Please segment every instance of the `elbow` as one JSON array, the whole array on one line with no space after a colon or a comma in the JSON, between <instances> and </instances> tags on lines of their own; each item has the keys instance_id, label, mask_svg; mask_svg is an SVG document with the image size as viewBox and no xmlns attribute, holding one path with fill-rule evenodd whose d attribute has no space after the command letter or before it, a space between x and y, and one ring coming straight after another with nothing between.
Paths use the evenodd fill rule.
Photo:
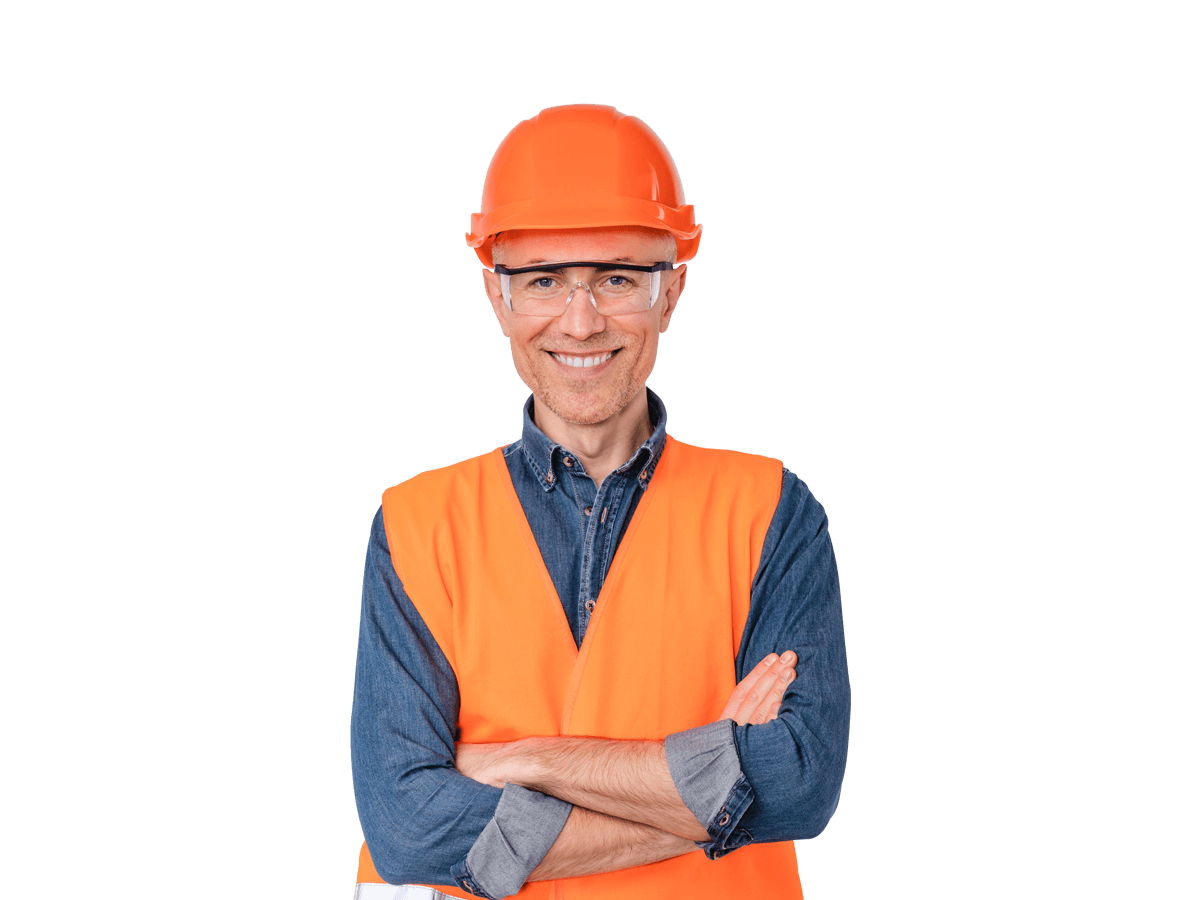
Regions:
<instances>
[{"instance_id":1,"label":"elbow","mask_svg":"<svg viewBox=\"0 0 1200 900\"><path fill-rule=\"evenodd\" d=\"M422 883L443 885L453 884L448 865L438 865L436 848L424 844L417 833L407 829L389 829L360 816L367 846L376 872L386 883L393 884Z\"/></svg>"},{"instance_id":2,"label":"elbow","mask_svg":"<svg viewBox=\"0 0 1200 900\"><path fill-rule=\"evenodd\" d=\"M378 844L373 845L369 840L367 843L376 872L383 881L392 885L397 885L418 882L433 884L439 883L438 879L430 879L416 876L401 865L399 860L388 852L379 848Z\"/></svg>"},{"instance_id":3,"label":"elbow","mask_svg":"<svg viewBox=\"0 0 1200 900\"><path fill-rule=\"evenodd\" d=\"M363 833L377 874L389 884L418 883L440 885L457 885L451 870L464 859L474 837L471 824L462 820L469 818L470 797L462 797L449 790L443 772L435 770L411 773L405 778L392 780L390 789L382 786L390 783L387 779L356 777L356 797Z\"/></svg>"},{"instance_id":4,"label":"elbow","mask_svg":"<svg viewBox=\"0 0 1200 900\"><path fill-rule=\"evenodd\" d=\"M456 874L460 874L472 841L469 835L455 834L452 825L426 820L423 824L429 827L412 827L418 822L393 820L392 827L380 826L380 822L368 823L363 820L364 836L378 875L389 884L419 884L460 887Z\"/></svg>"},{"instance_id":5,"label":"elbow","mask_svg":"<svg viewBox=\"0 0 1200 900\"><path fill-rule=\"evenodd\" d=\"M840 798L840 778L831 796L815 803L810 801L807 805L804 816L797 821L790 839L795 840L805 840L815 838L823 832L837 808Z\"/></svg>"},{"instance_id":6,"label":"elbow","mask_svg":"<svg viewBox=\"0 0 1200 900\"><path fill-rule=\"evenodd\" d=\"M388 774L372 779L355 774L355 797L359 806L359 821L374 868L382 881L391 884L440 884L455 886L465 860L484 825L478 822L493 815L502 792L459 775L439 771L412 774L398 782ZM382 784L388 784L391 790L379 790Z\"/></svg>"},{"instance_id":7,"label":"elbow","mask_svg":"<svg viewBox=\"0 0 1200 900\"><path fill-rule=\"evenodd\" d=\"M422 859L417 848L408 846L406 841L384 833L375 825L360 816L366 845L373 865L376 872L382 880L390 884L402 884L413 880L409 861Z\"/></svg>"},{"instance_id":8,"label":"elbow","mask_svg":"<svg viewBox=\"0 0 1200 900\"><path fill-rule=\"evenodd\" d=\"M834 746L821 747L808 755L807 764L802 766L794 786L795 792L793 799L796 815L793 840L813 839L823 832L838 807L846 764L845 743L840 742Z\"/></svg>"},{"instance_id":9,"label":"elbow","mask_svg":"<svg viewBox=\"0 0 1200 900\"><path fill-rule=\"evenodd\" d=\"M824 831L838 807L848 758L849 728L849 693L846 684L846 694L840 708L843 714L839 717L829 717L820 722L823 727L789 728L795 753L787 782L791 788L790 806L794 812L789 837L793 840L805 840L815 838Z\"/></svg>"}]
</instances>

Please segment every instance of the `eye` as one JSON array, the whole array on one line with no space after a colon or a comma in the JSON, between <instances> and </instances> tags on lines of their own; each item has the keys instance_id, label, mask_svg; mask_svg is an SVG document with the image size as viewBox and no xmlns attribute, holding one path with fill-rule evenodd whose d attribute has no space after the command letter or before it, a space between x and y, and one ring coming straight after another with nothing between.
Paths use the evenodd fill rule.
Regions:
<instances>
[{"instance_id":1,"label":"eye","mask_svg":"<svg viewBox=\"0 0 1200 900\"><path fill-rule=\"evenodd\" d=\"M531 287L542 289L547 289L553 286L554 280L548 276L543 276L533 280L531 283Z\"/></svg>"},{"instance_id":2,"label":"eye","mask_svg":"<svg viewBox=\"0 0 1200 900\"><path fill-rule=\"evenodd\" d=\"M618 288L629 286L630 282L629 278L623 275L615 274L608 277L607 282L609 286Z\"/></svg>"}]
</instances>

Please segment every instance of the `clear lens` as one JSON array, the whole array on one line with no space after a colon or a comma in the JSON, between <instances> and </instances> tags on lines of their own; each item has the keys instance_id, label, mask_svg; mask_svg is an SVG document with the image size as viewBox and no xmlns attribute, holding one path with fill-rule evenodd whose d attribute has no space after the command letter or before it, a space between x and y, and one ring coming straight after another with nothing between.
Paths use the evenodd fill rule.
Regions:
<instances>
[{"instance_id":1,"label":"clear lens","mask_svg":"<svg viewBox=\"0 0 1200 900\"><path fill-rule=\"evenodd\" d=\"M588 292L600 315L619 315L647 311L654 305L660 280L660 272L645 272L609 267L532 271L501 276L506 298L514 312L525 315L556 316L562 314L573 296L581 289Z\"/></svg>"}]
</instances>

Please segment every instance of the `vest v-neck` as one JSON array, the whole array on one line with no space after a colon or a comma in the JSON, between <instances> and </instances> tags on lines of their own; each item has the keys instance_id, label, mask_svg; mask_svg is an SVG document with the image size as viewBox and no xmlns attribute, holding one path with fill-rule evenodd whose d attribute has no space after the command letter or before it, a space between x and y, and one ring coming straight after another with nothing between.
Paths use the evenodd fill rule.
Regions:
<instances>
[{"instance_id":1,"label":"vest v-neck","mask_svg":"<svg viewBox=\"0 0 1200 900\"><path fill-rule=\"evenodd\" d=\"M559 632L575 652L574 664L559 727L562 734L570 734L571 718L595 640L595 636L610 600L613 584L619 583L620 571L632 552L641 521L653 507L658 488L670 475L672 439L668 433L655 474L636 509L605 578L581 646L577 647L560 598L530 525L508 468L505 463L503 445L493 451L509 497L512 513L518 520L530 558L541 576L541 582L546 591L546 599L554 608L554 615L559 625Z\"/></svg>"},{"instance_id":2,"label":"vest v-neck","mask_svg":"<svg viewBox=\"0 0 1200 900\"><path fill-rule=\"evenodd\" d=\"M564 712L564 722L568 716L574 695L577 691L593 633L611 592L609 586L614 582L624 560L628 555L644 513L658 492L657 487L662 479L651 479L626 528L597 598L597 603L581 645L577 646L559 596L514 485L503 454L503 448L497 448L492 455L503 483L517 527L523 535L526 546L540 575L546 598L552 604L563 638L568 641L576 659L568 708ZM666 465L673 439L668 435L659 459L658 470Z\"/></svg>"}]
</instances>

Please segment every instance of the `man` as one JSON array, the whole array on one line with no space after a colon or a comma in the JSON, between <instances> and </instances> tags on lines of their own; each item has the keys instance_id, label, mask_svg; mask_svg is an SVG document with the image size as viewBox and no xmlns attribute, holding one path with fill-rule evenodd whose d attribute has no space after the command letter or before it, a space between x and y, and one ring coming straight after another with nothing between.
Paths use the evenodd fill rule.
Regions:
<instances>
[{"instance_id":1,"label":"man","mask_svg":"<svg viewBox=\"0 0 1200 900\"><path fill-rule=\"evenodd\" d=\"M666 435L666 407L645 385L679 300L701 235L667 149L644 123L606 106L552 108L515 127L495 153L468 241L485 265L485 288L522 380L530 387L521 440L481 457L418 476L387 491L373 526L367 560L352 729L356 797L366 839L360 861L358 898L500 896L606 898L770 896L802 897L792 841L819 834L836 808L846 758L849 694L837 577L825 514L803 483L772 459L687 446Z\"/></svg>"}]
</instances>

